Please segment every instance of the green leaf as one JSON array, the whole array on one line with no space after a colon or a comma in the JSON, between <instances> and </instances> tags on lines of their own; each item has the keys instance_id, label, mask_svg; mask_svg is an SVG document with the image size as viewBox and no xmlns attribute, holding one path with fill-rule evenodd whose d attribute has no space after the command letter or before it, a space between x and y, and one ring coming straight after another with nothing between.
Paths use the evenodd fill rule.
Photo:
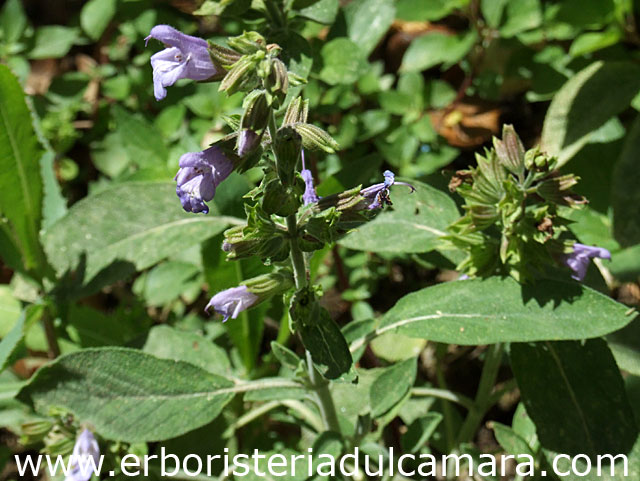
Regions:
<instances>
[{"instance_id":1,"label":"green leaf","mask_svg":"<svg viewBox=\"0 0 640 481\"><path fill-rule=\"evenodd\" d=\"M391 25L395 17L395 11L394 0L356 0L348 4L344 9L344 14L349 38L359 47L361 52L366 56L370 54L378 44L381 39L386 33Z\"/></svg>"},{"instance_id":2,"label":"green leaf","mask_svg":"<svg viewBox=\"0 0 640 481\"><path fill-rule=\"evenodd\" d=\"M536 426L538 436L543 448L548 451L572 455L585 454L589 456L630 452L638 435L638 431L619 370L605 342L601 339L592 339L583 343L575 341L537 343L533 344L513 344L510 351L511 363L527 411Z\"/></svg>"},{"instance_id":3,"label":"green leaf","mask_svg":"<svg viewBox=\"0 0 640 481\"><path fill-rule=\"evenodd\" d=\"M83 7L80 14L80 24L87 35L94 40L98 40L112 19L116 12L116 0L89 0Z\"/></svg>"},{"instance_id":4,"label":"green leaf","mask_svg":"<svg viewBox=\"0 0 640 481\"><path fill-rule=\"evenodd\" d=\"M413 338L391 332L387 332L371 341L371 349L377 357L390 362L396 362L405 360L411 358L417 357L424 348L427 342L425 339Z\"/></svg>"},{"instance_id":5,"label":"green leaf","mask_svg":"<svg viewBox=\"0 0 640 481\"><path fill-rule=\"evenodd\" d=\"M480 7L482 14L488 25L492 28L496 28L500 25L504 9L508 2L508 0L481 0Z\"/></svg>"},{"instance_id":6,"label":"green leaf","mask_svg":"<svg viewBox=\"0 0 640 481\"><path fill-rule=\"evenodd\" d=\"M640 376L640 317L636 317L635 320L622 329L608 335L607 338L608 344L614 356L619 367L624 370L633 375Z\"/></svg>"},{"instance_id":7,"label":"green leaf","mask_svg":"<svg viewBox=\"0 0 640 481\"><path fill-rule=\"evenodd\" d=\"M51 25L40 27L36 30L34 40L33 46L28 56L32 59L59 58L65 56L69 51L71 47L79 36L79 29L57 25Z\"/></svg>"},{"instance_id":8,"label":"green leaf","mask_svg":"<svg viewBox=\"0 0 640 481\"><path fill-rule=\"evenodd\" d=\"M32 119L21 87L16 78L6 66L0 64L0 213L9 221L0 223L7 237L13 241L20 251L24 266L28 270L44 268L44 258L38 236L41 222L43 189L39 161L42 154L32 123Z\"/></svg>"},{"instance_id":9,"label":"green leaf","mask_svg":"<svg viewBox=\"0 0 640 481\"><path fill-rule=\"evenodd\" d=\"M372 417L380 417L393 408L402 400L413 385L416 377L417 369L417 365L416 358L411 358L401 362L397 363L385 369L383 373L379 375L372 384L370 390L370 398Z\"/></svg>"},{"instance_id":10,"label":"green leaf","mask_svg":"<svg viewBox=\"0 0 640 481\"><path fill-rule=\"evenodd\" d=\"M113 110L113 116L117 125L117 131L119 135L121 143L127 152L131 161L142 167L152 167L165 164L169 155L168 150L163 141L163 136L159 130L151 123L142 117L135 115L116 105Z\"/></svg>"},{"instance_id":11,"label":"green leaf","mask_svg":"<svg viewBox=\"0 0 640 481\"><path fill-rule=\"evenodd\" d=\"M561 166L568 161L589 141L591 134L612 117L627 108L640 89L640 66L627 62L605 62L599 61L593 63L572 77L554 96L544 121L542 136L542 147L547 153L558 157Z\"/></svg>"},{"instance_id":12,"label":"green leaf","mask_svg":"<svg viewBox=\"0 0 640 481\"><path fill-rule=\"evenodd\" d=\"M318 314L309 316L314 322L300 322L297 328L304 346L311 353L314 364L326 379L337 379L345 376L352 377L351 373L353 361L347 343L338 326L325 309L314 303L313 308L319 310Z\"/></svg>"},{"instance_id":13,"label":"green leaf","mask_svg":"<svg viewBox=\"0 0 640 481\"><path fill-rule=\"evenodd\" d=\"M68 213L43 234L43 239L49 259L59 275L80 265L83 280L88 283L103 269L115 262L125 267L128 272L148 268L164 258L198 243L220 232L231 222L238 222L233 218L217 216L212 212L207 215L196 215L184 212L175 196L175 184L166 182L132 182L111 186L96 194L88 196L75 204Z\"/></svg>"},{"instance_id":14,"label":"green leaf","mask_svg":"<svg viewBox=\"0 0 640 481\"><path fill-rule=\"evenodd\" d=\"M7 0L7 1L0 12L0 30L2 33L2 37L5 43L10 44L17 42L22 35L27 25L27 18L23 9L21 0Z\"/></svg>"},{"instance_id":15,"label":"green leaf","mask_svg":"<svg viewBox=\"0 0 640 481\"><path fill-rule=\"evenodd\" d=\"M626 138L623 150L614 168L612 192L612 204L614 216L614 235L617 241L625 248L640 243L640 158L638 154L640 150L640 117L637 117Z\"/></svg>"},{"instance_id":16,"label":"green leaf","mask_svg":"<svg viewBox=\"0 0 640 481\"><path fill-rule=\"evenodd\" d=\"M204 425L216 418L222 409L233 397L233 382L185 362L160 359L136 350L119 348L84 349L62 357L38 370L19 394L19 399L24 402L32 403L38 411L46 414L51 406L57 406L70 411L81 422L89 422L104 438L129 442L141 442L156 441L175 437Z\"/></svg>"},{"instance_id":17,"label":"green leaf","mask_svg":"<svg viewBox=\"0 0 640 481\"><path fill-rule=\"evenodd\" d=\"M504 37L510 37L531 29L538 27L542 22L542 9L540 4L540 0L511 0L506 3L506 20L499 33Z\"/></svg>"},{"instance_id":18,"label":"green leaf","mask_svg":"<svg viewBox=\"0 0 640 481\"><path fill-rule=\"evenodd\" d=\"M340 241L341 245L352 249L376 252L411 253L422 253L435 249L439 243L439 237L446 235L446 227L460 216L458 210L451 197L428 185L412 181L417 191L411 194L405 186L393 186L390 195L393 202L393 209L388 209L381 213L372 221L360 227Z\"/></svg>"},{"instance_id":19,"label":"green leaf","mask_svg":"<svg viewBox=\"0 0 640 481\"><path fill-rule=\"evenodd\" d=\"M443 63L447 65L454 65L464 57L475 43L476 39L476 33L472 31L464 35L450 35L436 31L419 37L412 41L403 58L400 70L404 72L417 72L422 71Z\"/></svg>"},{"instance_id":20,"label":"green leaf","mask_svg":"<svg viewBox=\"0 0 640 481\"><path fill-rule=\"evenodd\" d=\"M211 373L228 377L231 373L231 366L225 350L199 335L191 332L179 330L169 326L154 326L149 332L143 351L160 359L168 359L176 361L184 361L199 367Z\"/></svg>"},{"instance_id":21,"label":"green leaf","mask_svg":"<svg viewBox=\"0 0 640 481\"><path fill-rule=\"evenodd\" d=\"M622 38L622 31L616 28L612 28L603 32L589 32L583 33L575 39L570 48L569 54L575 57L581 56L606 48L619 42Z\"/></svg>"},{"instance_id":22,"label":"green leaf","mask_svg":"<svg viewBox=\"0 0 640 481\"><path fill-rule=\"evenodd\" d=\"M167 304L176 299L189 289L198 289L202 283L202 279L199 275L200 271L196 265L187 262L179 261L167 261L155 267L148 272L143 280L142 294L148 305L155 306L161 306Z\"/></svg>"},{"instance_id":23,"label":"green leaf","mask_svg":"<svg viewBox=\"0 0 640 481\"><path fill-rule=\"evenodd\" d=\"M295 353L286 347L275 341L271 341L271 350L273 354L283 366L295 371L299 366L302 361Z\"/></svg>"},{"instance_id":24,"label":"green leaf","mask_svg":"<svg viewBox=\"0 0 640 481\"><path fill-rule=\"evenodd\" d=\"M302 17L322 24L331 25L335 19L339 9L339 4L338 0L320 0L307 7L300 9L296 14Z\"/></svg>"},{"instance_id":25,"label":"green leaf","mask_svg":"<svg viewBox=\"0 0 640 481\"><path fill-rule=\"evenodd\" d=\"M402 436L401 441L402 448L404 453L415 453L419 452L429 439L443 419L443 415L437 412L430 412L416 419L409 425L406 433Z\"/></svg>"},{"instance_id":26,"label":"green leaf","mask_svg":"<svg viewBox=\"0 0 640 481\"><path fill-rule=\"evenodd\" d=\"M468 0L431 0L427 1L421 0L397 0L397 13L396 17L401 20L412 22L417 22L434 21L439 20L451 13L457 8L463 8L468 2Z\"/></svg>"},{"instance_id":27,"label":"green leaf","mask_svg":"<svg viewBox=\"0 0 640 481\"><path fill-rule=\"evenodd\" d=\"M40 165L43 184L44 196L42 204L42 228L46 229L67 213L66 200L62 194L60 186L56 178L54 167L55 153L52 151L46 151L40 159Z\"/></svg>"},{"instance_id":28,"label":"green leaf","mask_svg":"<svg viewBox=\"0 0 640 481\"><path fill-rule=\"evenodd\" d=\"M14 359L14 357L18 351L24 338L25 334L34 322L38 320L41 313L41 306L31 305L26 308L20 315L17 321L11 330L0 342L0 372L4 371Z\"/></svg>"},{"instance_id":29,"label":"green leaf","mask_svg":"<svg viewBox=\"0 0 640 481\"><path fill-rule=\"evenodd\" d=\"M411 337L422 338L439 342L466 345L492 344L498 342L520 342L542 340L584 339L601 336L621 328L632 320L625 306L579 283L550 280L541 281L534 285L521 285L511 278L497 278L479 279L443 283L414 292L400 299L381 319L374 335L378 336L386 332L396 332ZM350 344L352 352L366 340L362 338ZM584 321L588 312L588 322Z\"/></svg>"},{"instance_id":30,"label":"green leaf","mask_svg":"<svg viewBox=\"0 0 640 481\"><path fill-rule=\"evenodd\" d=\"M510 427L497 422L492 422L491 425L493 429L496 439L502 448L508 453L515 455L526 454L534 457L535 455L528 443Z\"/></svg>"},{"instance_id":31,"label":"green leaf","mask_svg":"<svg viewBox=\"0 0 640 481\"><path fill-rule=\"evenodd\" d=\"M323 63L323 67L319 74L320 79L331 85L355 83L363 72L366 64L364 55L356 44L347 38L340 37L330 41L324 44L320 53Z\"/></svg>"}]
</instances>

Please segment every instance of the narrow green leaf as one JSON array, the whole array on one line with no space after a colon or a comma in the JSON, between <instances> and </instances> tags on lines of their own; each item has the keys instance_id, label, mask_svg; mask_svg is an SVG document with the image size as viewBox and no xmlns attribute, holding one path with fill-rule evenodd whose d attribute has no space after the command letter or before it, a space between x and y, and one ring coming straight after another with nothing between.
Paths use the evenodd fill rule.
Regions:
<instances>
[{"instance_id":1,"label":"narrow green leaf","mask_svg":"<svg viewBox=\"0 0 640 481\"><path fill-rule=\"evenodd\" d=\"M16 78L6 66L0 64L0 214L8 220L8 225L4 223L3 229L20 251L25 269L44 269L44 258L38 237L42 214L41 209L43 190L39 161L42 154L32 123L31 116L21 87Z\"/></svg>"},{"instance_id":2,"label":"narrow green leaf","mask_svg":"<svg viewBox=\"0 0 640 481\"><path fill-rule=\"evenodd\" d=\"M131 442L156 441L175 437L204 425L213 420L234 395L233 382L188 363L161 359L132 349L116 348L85 349L62 357L38 370L25 387L19 392L19 399L34 405L37 410L46 414L51 405L70 410L80 422L89 422L104 438Z\"/></svg>"},{"instance_id":3,"label":"narrow green leaf","mask_svg":"<svg viewBox=\"0 0 640 481\"><path fill-rule=\"evenodd\" d=\"M370 390L370 398L372 417L379 417L394 408L405 396L414 383L417 371L417 365L416 358L411 358L393 365L386 369L372 384Z\"/></svg>"},{"instance_id":4,"label":"narrow green leaf","mask_svg":"<svg viewBox=\"0 0 640 481\"><path fill-rule=\"evenodd\" d=\"M568 80L554 97L545 118L542 136L542 148L550 155L557 156L561 165L567 162L589 141L591 134L612 117L628 107L631 101L640 89L640 67L630 62L608 62L596 61Z\"/></svg>"},{"instance_id":5,"label":"narrow green leaf","mask_svg":"<svg viewBox=\"0 0 640 481\"><path fill-rule=\"evenodd\" d=\"M515 455L526 454L534 457L535 455L531 448L524 439L520 436L510 427L497 422L492 422L491 424L497 441L506 452Z\"/></svg>"},{"instance_id":6,"label":"narrow green leaf","mask_svg":"<svg viewBox=\"0 0 640 481\"><path fill-rule=\"evenodd\" d=\"M406 187L400 186L392 187L390 196L393 202L393 208L380 213L374 220L360 227L340 241L340 244L351 249L375 252L414 253L421 253L433 250L439 243L439 237L446 235L446 227L460 216L458 210L451 197L428 185L414 181L410 182L416 187L416 192L410 193Z\"/></svg>"},{"instance_id":7,"label":"narrow green leaf","mask_svg":"<svg viewBox=\"0 0 640 481\"><path fill-rule=\"evenodd\" d=\"M409 336L440 342L465 345L492 344L498 342L520 342L540 340L560 340L598 337L621 328L633 320L627 313L627 308L608 297L578 283L549 280L541 281L534 285L521 285L511 278L490 278L485 280L473 280L457 281L440 284L417 291L402 298L382 317L376 330L369 338L388 332L395 332ZM355 350L365 342L366 337L351 343L351 349Z\"/></svg>"},{"instance_id":8,"label":"narrow green leaf","mask_svg":"<svg viewBox=\"0 0 640 481\"><path fill-rule=\"evenodd\" d=\"M24 310L11 330L0 342L0 372L4 371L14 359L14 357L20 348L26 332L37 319L38 321L41 310L41 306L31 305Z\"/></svg>"},{"instance_id":9,"label":"narrow green leaf","mask_svg":"<svg viewBox=\"0 0 640 481\"><path fill-rule=\"evenodd\" d=\"M94 195L89 196L76 203L65 216L44 232L43 239L49 260L59 275L80 265L82 278L88 283L102 270L114 262L127 268L128 272L147 268L168 256L187 248L219 233L231 222L238 222L233 218L217 216L212 211L207 215L194 215L183 211L175 195L175 184L167 182L132 182L112 186Z\"/></svg>"}]
</instances>

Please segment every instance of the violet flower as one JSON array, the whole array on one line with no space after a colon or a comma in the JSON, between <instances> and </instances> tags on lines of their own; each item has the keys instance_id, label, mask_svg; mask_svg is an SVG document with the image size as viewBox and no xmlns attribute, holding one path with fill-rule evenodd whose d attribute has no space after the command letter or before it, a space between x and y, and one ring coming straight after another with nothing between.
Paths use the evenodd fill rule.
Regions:
<instances>
[{"instance_id":1,"label":"violet flower","mask_svg":"<svg viewBox=\"0 0 640 481\"><path fill-rule=\"evenodd\" d=\"M573 252L564 257L564 262L573 272L572 278L578 281L582 281L586 275L590 260L593 258L599 258L611 260L611 254L607 249L598 247L581 244L576 242L573 246Z\"/></svg>"},{"instance_id":2,"label":"violet flower","mask_svg":"<svg viewBox=\"0 0 640 481\"><path fill-rule=\"evenodd\" d=\"M179 79L188 78L194 80L206 80L221 73L212 62L208 49L208 43L203 39L187 35L167 25L157 25L151 29L150 34L145 39L145 46L150 38L154 38L166 44L167 48L151 56L151 63L153 70L154 93L156 100L162 100L167 94L166 87L173 85Z\"/></svg>"},{"instance_id":3,"label":"violet flower","mask_svg":"<svg viewBox=\"0 0 640 481\"><path fill-rule=\"evenodd\" d=\"M229 318L236 319L241 312L253 306L259 300L258 296L250 292L245 285L227 289L218 293L211 298L205 309L207 312L210 308L224 316L223 322L226 322Z\"/></svg>"},{"instance_id":4,"label":"violet flower","mask_svg":"<svg viewBox=\"0 0 640 481\"><path fill-rule=\"evenodd\" d=\"M303 202L305 206L312 203L318 202L319 198L316 192L313 182L313 176L311 171L306 168L305 161L304 150L301 150L302 169L300 173L302 178L305 183L305 191L303 195Z\"/></svg>"},{"instance_id":5,"label":"violet flower","mask_svg":"<svg viewBox=\"0 0 640 481\"><path fill-rule=\"evenodd\" d=\"M209 209L205 202L213 199L217 186L233 172L234 165L217 146L213 146L201 152L192 152L182 155L179 162L180 168L174 179L177 183L176 192L185 211L196 213L201 212L208 213Z\"/></svg>"},{"instance_id":6,"label":"violet flower","mask_svg":"<svg viewBox=\"0 0 640 481\"><path fill-rule=\"evenodd\" d=\"M388 205L392 205L389 196L389 190L392 185L404 185L410 188L412 193L415 191L415 187L410 184L403 182L396 182L394 173L388 170L383 173L385 181L382 183L375 184L360 191L360 194L364 197L367 204L366 208L370 210L381 208L384 204Z\"/></svg>"},{"instance_id":7,"label":"violet flower","mask_svg":"<svg viewBox=\"0 0 640 481\"><path fill-rule=\"evenodd\" d=\"M93 435L88 429L84 429L76 441L71 458L71 472L65 477L65 481L88 481L94 472L94 468L99 468L100 454L98 443Z\"/></svg>"}]
</instances>

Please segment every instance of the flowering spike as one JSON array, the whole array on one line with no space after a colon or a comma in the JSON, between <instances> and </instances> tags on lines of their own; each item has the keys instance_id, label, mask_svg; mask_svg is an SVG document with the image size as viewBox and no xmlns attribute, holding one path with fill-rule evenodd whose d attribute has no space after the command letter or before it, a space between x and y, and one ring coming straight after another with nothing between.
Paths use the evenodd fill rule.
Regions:
<instances>
[{"instance_id":1,"label":"flowering spike","mask_svg":"<svg viewBox=\"0 0 640 481\"><path fill-rule=\"evenodd\" d=\"M100 453L98 444L93 434L88 429L84 429L76 441L71 458L71 472L65 477L65 481L88 481L94 472L93 468L98 466L99 462ZM89 458L93 458L93 466Z\"/></svg>"},{"instance_id":2,"label":"flowering spike","mask_svg":"<svg viewBox=\"0 0 640 481\"><path fill-rule=\"evenodd\" d=\"M227 158L220 148L215 145L201 152L192 152L182 155L179 162L180 168L173 180L177 180L176 192L185 211L196 213L202 212L206 214L209 210L205 202L213 199L217 186L230 175L234 167L233 162Z\"/></svg>"},{"instance_id":3,"label":"flowering spike","mask_svg":"<svg viewBox=\"0 0 640 481\"><path fill-rule=\"evenodd\" d=\"M599 258L611 260L611 254L607 249L594 246L589 246L575 242L573 246L573 252L565 256L564 262L573 272L572 278L578 281L582 281L586 275L590 260L594 258Z\"/></svg>"},{"instance_id":4,"label":"flowering spike","mask_svg":"<svg viewBox=\"0 0 640 481\"><path fill-rule=\"evenodd\" d=\"M154 38L166 44L167 48L151 56L151 63L153 71L154 94L157 100L161 100L166 97L166 87L173 85L179 79L186 78L197 80L206 80L221 74L212 61L208 49L208 43L203 39L187 35L167 25L157 25L151 29L150 34L145 39L145 46L150 38Z\"/></svg>"}]
</instances>

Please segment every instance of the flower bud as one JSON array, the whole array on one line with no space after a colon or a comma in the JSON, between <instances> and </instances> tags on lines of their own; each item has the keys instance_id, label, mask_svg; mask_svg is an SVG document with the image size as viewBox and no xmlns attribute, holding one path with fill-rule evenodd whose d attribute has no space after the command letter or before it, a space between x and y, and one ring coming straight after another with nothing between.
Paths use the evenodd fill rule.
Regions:
<instances>
[{"instance_id":1,"label":"flower bud","mask_svg":"<svg viewBox=\"0 0 640 481\"><path fill-rule=\"evenodd\" d=\"M304 123L296 123L294 126L295 130L299 133L302 138L303 148L314 150L321 149L328 153L335 153L336 150L339 150L339 145L329 134L322 129L312 124Z\"/></svg>"},{"instance_id":2,"label":"flower bud","mask_svg":"<svg viewBox=\"0 0 640 481\"><path fill-rule=\"evenodd\" d=\"M500 140L494 137L493 143L499 162L512 173L522 179L525 168L525 149L520 139L516 133L512 125L505 125L503 128L503 138Z\"/></svg>"},{"instance_id":3,"label":"flower bud","mask_svg":"<svg viewBox=\"0 0 640 481\"><path fill-rule=\"evenodd\" d=\"M222 81L219 88L220 91L226 91L228 95L233 95L232 94L242 90L250 90L257 84L257 78L254 70L259 60L252 56L245 56L235 63L231 69L226 75Z\"/></svg>"},{"instance_id":4,"label":"flower bud","mask_svg":"<svg viewBox=\"0 0 640 481\"><path fill-rule=\"evenodd\" d=\"M229 46L243 54L253 54L259 51L266 52L267 44L263 36L256 32L251 31L249 32L245 32L239 36L229 38L228 41Z\"/></svg>"},{"instance_id":5,"label":"flower bud","mask_svg":"<svg viewBox=\"0 0 640 481\"><path fill-rule=\"evenodd\" d=\"M299 199L301 194L300 189L296 186L291 184L283 186L279 179L273 179L266 184L262 201L262 209L268 214L274 214L285 217L295 213L298 209L300 205Z\"/></svg>"},{"instance_id":6,"label":"flower bud","mask_svg":"<svg viewBox=\"0 0 640 481\"><path fill-rule=\"evenodd\" d=\"M243 55L231 49L215 44L209 44L209 52L213 60L220 65L226 68L230 67L241 59L242 56Z\"/></svg>"},{"instance_id":7,"label":"flower bud","mask_svg":"<svg viewBox=\"0 0 640 481\"><path fill-rule=\"evenodd\" d=\"M283 185L288 186L293 182L296 165L301 157L302 141L301 137L294 128L286 126L278 130L277 137L275 145L275 149L277 161L277 173Z\"/></svg>"}]
</instances>

